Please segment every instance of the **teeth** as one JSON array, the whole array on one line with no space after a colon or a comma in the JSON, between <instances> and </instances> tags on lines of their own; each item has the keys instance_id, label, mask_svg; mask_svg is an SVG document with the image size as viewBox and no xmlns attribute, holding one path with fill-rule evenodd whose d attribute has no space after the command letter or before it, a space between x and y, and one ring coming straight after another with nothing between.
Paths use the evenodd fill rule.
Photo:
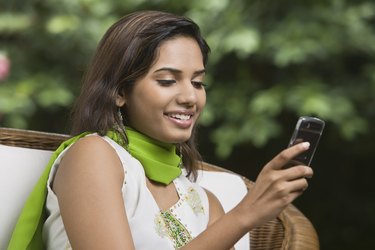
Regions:
<instances>
[{"instance_id":1,"label":"teeth","mask_svg":"<svg viewBox=\"0 0 375 250\"><path fill-rule=\"evenodd\" d=\"M187 120L191 118L191 115L179 114L172 114L171 117L181 120Z\"/></svg>"}]
</instances>

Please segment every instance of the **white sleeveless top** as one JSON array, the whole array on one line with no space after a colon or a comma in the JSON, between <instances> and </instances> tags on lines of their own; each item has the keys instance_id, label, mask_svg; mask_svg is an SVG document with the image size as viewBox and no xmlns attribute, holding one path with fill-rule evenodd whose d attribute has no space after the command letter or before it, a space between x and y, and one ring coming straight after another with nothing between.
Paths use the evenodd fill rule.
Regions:
<instances>
[{"instance_id":1,"label":"white sleeveless top","mask_svg":"<svg viewBox=\"0 0 375 250\"><path fill-rule=\"evenodd\" d=\"M203 188L189 180L182 174L173 181L177 190L179 196L179 200L176 204L166 211L161 211L151 193L146 185L146 179L144 169L138 160L134 158L122 147L107 137L102 137L106 141L115 149L121 161L125 174L125 179L122 188L123 197L126 211L134 243L136 249L178 249L194 238L207 228L209 216L209 208L207 195ZM67 149L65 149L56 160L50 173L47 186L48 191L46 205L48 216L43 228L43 236L47 249L59 250L60 249L71 249L70 244L65 231L61 216L57 198L50 186L60 162Z\"/></svg>"}]
</instances>

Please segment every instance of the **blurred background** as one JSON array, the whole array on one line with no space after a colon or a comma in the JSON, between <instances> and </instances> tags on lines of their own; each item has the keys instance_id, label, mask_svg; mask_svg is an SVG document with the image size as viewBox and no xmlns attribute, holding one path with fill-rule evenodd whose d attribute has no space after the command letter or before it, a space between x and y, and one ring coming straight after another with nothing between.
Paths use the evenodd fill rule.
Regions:
<instances>
[{"instance_id":1,"label":"blurred background","mask_svg":"<svg viewBox=\"0 0 375 250\"><path fill-rule=\"evenodd\" d=\"M316 174L310 181L310 188L294 203L313 223L318 233L322 249L372 249L375 244L375 200L374 175L375 135L374 131L375 109L375 2L370 0L295 1L239 0L156 0L152 1L138 0L0 0L0 126L64 133L69 133L69 111L80 86L81 77L99 40L109 26L123 15L138 10L151 9L168 11L188 16L198 23L212 50L208 68L207 85L208 104L201 119L199 148L205 160L240 173L254 180L263 165L287 145L298 117L302 115L318 116L326 121L326 129L312 164Z\"/></svg>"}]
</instances>

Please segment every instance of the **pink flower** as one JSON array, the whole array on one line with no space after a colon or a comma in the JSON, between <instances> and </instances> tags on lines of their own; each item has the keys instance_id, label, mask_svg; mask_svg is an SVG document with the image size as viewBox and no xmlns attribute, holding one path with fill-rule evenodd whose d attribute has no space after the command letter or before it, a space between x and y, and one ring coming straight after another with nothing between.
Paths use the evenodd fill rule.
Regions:
<instances>
[{"instance_id":1,"label":"pink flower","mask_svg":"<svg viewBox=\"0 0 375 250\"><path fill-rule=\"evenodd\" d=\"M9 75L10 71L10 62L9 58L5 55L4 54L0 54L0 81L6 80Z\"/></svg>"}]
</instances>

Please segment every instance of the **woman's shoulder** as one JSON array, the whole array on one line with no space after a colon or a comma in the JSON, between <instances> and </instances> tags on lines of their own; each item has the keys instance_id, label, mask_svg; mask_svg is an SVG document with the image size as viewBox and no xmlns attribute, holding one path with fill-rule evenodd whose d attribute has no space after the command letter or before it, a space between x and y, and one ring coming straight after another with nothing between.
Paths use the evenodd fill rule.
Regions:
<instances>
[{"instance_id":1,"label":"woman's shoulder","mask_svg":"<svg viewBox=\"0 0 375 250\"><path fill-rule=\"evenodd\" d=\"M62 158L55 176L55 182L63 184L67 180L80 180L81 182L88 181L101 181L102 177L111 180L121 179L117 180L122 182L124 178L124 174L121 162L116 152L102 137L95 135L92 135L81 138L69 147ZM62 182L58 181L60 180L65 180Z\"/></svg>"},{"instance_id":2,"label":"woman's shoulder","mask_svg":"<svg viewBox=\"0 0 375 250\"><path fill-rule=\"evenodd\" d=\"M69 148L65 154L64 158L73 158L78 161L95 161L99 159L108 158L116 158L117 154L113 148L103 137L94 134L90 135L81 138L77 141Z\"/></svg>"}]
</instances>

